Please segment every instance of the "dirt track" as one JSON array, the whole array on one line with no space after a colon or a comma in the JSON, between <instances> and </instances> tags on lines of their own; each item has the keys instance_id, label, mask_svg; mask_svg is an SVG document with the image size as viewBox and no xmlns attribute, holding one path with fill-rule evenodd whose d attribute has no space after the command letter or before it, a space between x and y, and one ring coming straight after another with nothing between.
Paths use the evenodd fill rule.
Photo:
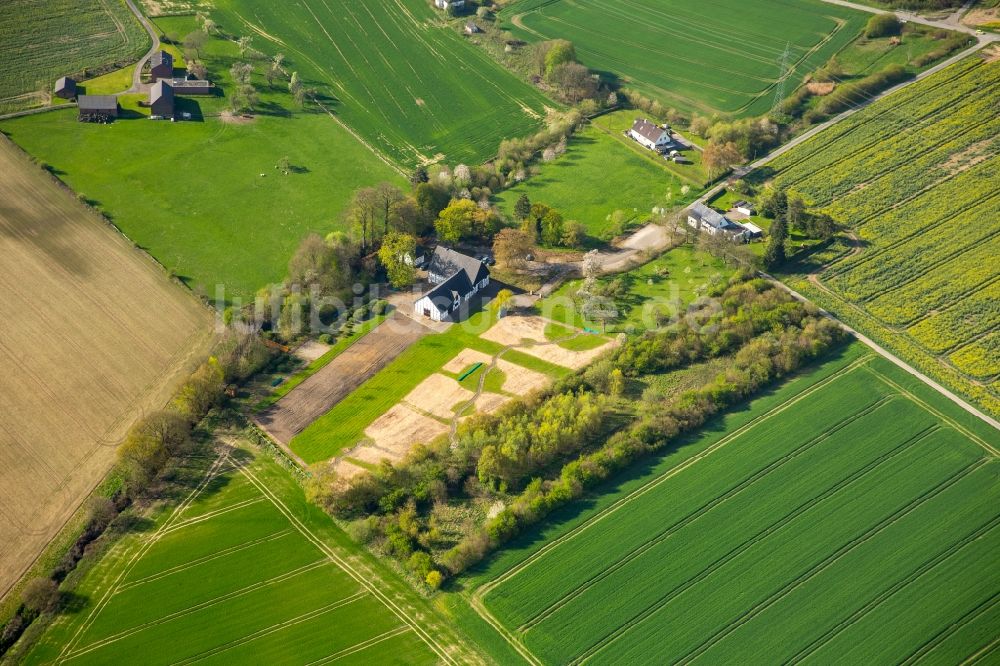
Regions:
<instances>
[{"instance_id":1,"label":"dirt track","mask_svg":"<svg viewBox=\"0 0 1000 666\"><path fill-rule=\"evenodd\" d=\"M326 412L367 379L384 367L430 330L398 312L359 340L318 372L303 382L275 404L257 416L257 423L277 440L287 445L293 437Z\"/></svg>"}]
</instances>

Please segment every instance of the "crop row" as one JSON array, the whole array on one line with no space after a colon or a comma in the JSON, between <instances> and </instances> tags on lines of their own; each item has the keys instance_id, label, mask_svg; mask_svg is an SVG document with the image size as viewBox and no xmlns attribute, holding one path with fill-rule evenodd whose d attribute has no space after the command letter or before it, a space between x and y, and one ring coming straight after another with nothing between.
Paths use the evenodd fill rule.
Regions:
<instances>
[{"instance_id":1,"label":"crop row","mask_svg":"<svg viewBox=\"0 0 1000 666\"><path fill-rule=\"evenodd\" d=\"M996 164L994 159L985 161L971 168L965 170L904 202L893 200L893 207L860 223L856 228L862 238L875 244L875 251L884 251L892 244L908 238L914 233L914 220L918 220L921 227L932 226L949 218L962 211L968 211L979 204L989 202L996 208L1000 192L989 193L994 185Z\"/></svg>"},{"instance_id":2,"label":"crop row","mask_svg":"<svg viewBox=\"0 0 1000 666\"><path fill-rule=\"evenodd\" d=\"M823 132L800 148L776 159L771 165L780 172L779 183L785 185L795 185L821 171L872 149L877 149L879 144L909 135L920 135L943 117L965 104L973 102L992 78L995 86L995 77L986 76L986 68L976 68L971 64L957 74L950 70L894 94L892 104L875 105Z\"/></svg>"},{"instance_id":3,"label":"crop row","mask_svg":"<svg viewBox=\"0 0 1000 666\"><path fill-rule=\"evenodd\" d=\"M899 595L911 589L923 589L930 578L939 576L969 551L975 541L1000 538L999 519L987 499L991 494L1000 501L1000 484L981 470L943 492L941 497L920 507L905 518L889 526L873 540L846 554L826 569L730 632L700 656L705 663L791 663L800 661L843 633L857 626L890 626L894 617L884 609ZM936 439L944 446L953 446L961 437L955 430L937 434ZM942 626L959 617L959 613L942 613L933 619ZM918 645L923 636L910 636L911 645ZM977 600L964 594L967 605L974 606ZM976 575L967 569L964 575L970 579ZM936 614L935 610L926 607L928 614Z\"/></svg>"},{"instance_id":4,"label":"crop row","mask_svg":"<svg viewBox=\"0 0 1000 666\"><path fill-rule=\"evenodd\" d=\"M881 295L864 306L874 315L893 326L905 325L935 309L944 308L973 292L976 288L982 288L997 277L996 257L1000 255L1000 236L994 236L987 241L973 247L950 262L936 266L919 280L905 284L900 288Z\"/></svg>"},{"instance_id":5,"label":"crop row","mask_svg":"<svg viewBox=\"0 0 1000 666\"><path fill-rule=\"evenodd\" d=\"M782 600L793 587L815 577L857 546L890 549L899 545L879 536L896 521L904 519L929 501L939 508L928 517L935 520L950 508L945 490L968 479L971 471L968 451L944 447L939 436L931 435L912 446L877 473L868 475L767 536L737 556L712 569L708 576L635 623L605 650L596 655L598 663L619 660L623 663L639 661L639 655L657 653L665 663L678 663L695 656L747 616ZM871 445L879 428L873 428L867 438L858 438L857 446ZM854 588L859 596L868 594L868 590ZM739 581L738 593L734 593L733 581ZM840 584L851 585L850 579Z\"/></svg>"},{"instance_id":6,"label":"crop row","mask_svg":"<svg viewBox=\"0 0 1000 666\"><path fill-rule=\"evenodd\" d=\"M958 369L966 374L976 378L988 378L1000 374L1000 330L994 330L993 332L973 342L950 355L949 359Z\"/></svg>"},{"instance_id":7,"label":"crop row","mask_svg":"<svg viewBox=\"0 0 1000 666\"><path fill-rule=\"evenodd\" d=\"M988 331L1000 328L1000 281L996 281L960 300L946 310L935 313L921 320L907 330L907 334L930 351L934 353L942 353Z\"/></svg>"},{"instance_id":8,"label":"crop row","mask_svg":"<svg viewBox=\"0 0 1000 666\"><path fill-rule=\"evenodd\" d=\"M983 130L992 126L990 110L995 104L995 100L975 98L971 101L941 115L934 124L916 131L910 130L888 140L868 141L868 137L857 137L866 141L865 146L849 144L844 147L850 150L850 156L826 168L815 171L794 185L795 190L807 196L815 205L823 206L849 193L866 193L859 185L869 187L870 183L900 168L911 168L918 162L932 166L945 164L950 156L983 139L991 138L994 134ZM979 127L978 133L972 133Z\"/></svg>"},{"instance_id":9,"label":"crop row","mask_svg":"<svg viewBox=\"0 0 1000 666\"><path fill-rule=\"evenodd\" d=\"M870 380L863 372L855 371L837 378L826 390L811 395L795 403L802 422L771 418L766 428L752 428L726 447L638 496L609 519L594 524L539 558L530 566L492 591L486 598L487 603L508 625L517 627L604 572L617 558L610 557L609 553L620 553L619 558L641 547L670 526L702 510L717 498L731 492L748 478L767 468L812 440L815 434L832 428L844 419L865 409L880 397L867 390ZM810 427L803 429L800 423L808 423ZM604 551L604 557L594 557Z\"/></svg>"},{"instance_id":10,"label":"crop row","mask_svg":"<svg viewBox=\"0 0 1000 666\"><path fill-rule=\"evenodd\" d=\"M718 589L720 571L754 559L750 554L773 551L774 541L795 540L817 520L816 514L826 514L865 488L879 488L884 480L910 467L909 461L926 455L923 447L909 443L934 423L932 417L908 401L893 401L830 436L820 450L801 456L766 477L738 496L689 525L557 609L525 637L528 644L540 646L543 654L557 658L556 650L572 649L573 654L618 631L623 620L639 620L651 611L677 603L684 604L699 597L691 592L701 588L709 595ZM768 555L766 560L783 563L777 569L785 575L793 564L781 557ZM882 437L872 438L871 433L881 431ZM604 612L592 613L599 606Z\"/></svg>"},{"instance_id":11,"label":"crop row","mask_svg":"<svg viewBox=\"0 0 1000 666\"><path fill-rule=\"evenodd\" d=\"M972 246L997 233L998 229L986 224L968 224L969 220L982 219L977 212L959 214L945 222L921 231L910 239L872 257L856 259L835 277L826 280L827 284L852 301L867 300L907 282L918 280L939 263L958 256ZM986 213L986 206L980 206L982 215Z\"/></svg>"}]
</instances>

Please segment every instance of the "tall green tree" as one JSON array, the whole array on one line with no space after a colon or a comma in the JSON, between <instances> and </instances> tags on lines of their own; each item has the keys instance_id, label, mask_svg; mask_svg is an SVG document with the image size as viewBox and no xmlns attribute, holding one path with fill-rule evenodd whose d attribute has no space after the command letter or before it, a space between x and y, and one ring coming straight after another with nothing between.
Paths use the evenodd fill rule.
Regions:
<instances>
[{"instance_id":1,"label":"tall green tree","mask_svg":"<svg viewBox=\"0 0 1000 666\"><path fill-rule=\"evenodd\" d=\"M774 269L786 261L785 243L787 238L787 226L783 216L776 218L770 229L768 242L764 256L764 263L767 269Z\"/></svg>"},{"instance_id":2,"label":"tall green tree","mask_svg":"<svg viewBox=\"0 0 1000 666\"><path fill-rule=\"evenodd\" d=\"M531 203L529 198L526 193L522 193L517 200L514 207L514 215L517 220L524 220L531 214Z\"/></svg>"},{"instance_id":3,"label":"tall green tree","mask_svg":"<svg viewBox=\"0 0 1000 666\"><path fill-rule=\"evenodd\" d=\"M469 235L472 230L473 224L477 210L476 204L469 199L454 199L445 209L441 211L435 224L435 228L440 239L449 243L454 243Z\"/></svg>"},{"instance_id":4,"label":"tall green tree","mask_svg":"<svg viewBox=\"0 0 1000 666\"><path fill-rule=\"evenodd\" d=\"M385 268L391 285L396 288L408 286L413 283L415 275L413 261L416 245L415 239L411 234L395 231L390 231L385 234L378 252L379 259Z\"/></svg>"}]
</instances>

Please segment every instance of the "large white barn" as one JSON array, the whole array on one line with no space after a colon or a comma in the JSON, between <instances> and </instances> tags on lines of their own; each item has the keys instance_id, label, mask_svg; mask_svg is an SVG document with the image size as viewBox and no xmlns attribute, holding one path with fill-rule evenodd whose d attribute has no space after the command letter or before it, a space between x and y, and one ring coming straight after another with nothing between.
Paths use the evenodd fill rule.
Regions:
<instances>
[{"instance_id":1,"label":"large white barn","mask_svg":"<svg viewBox=\"0 0 1000 666\"><path fill-rule=\"evenodd\" d=\"M428 266L428 279L435 287L421 296L414 304L414 311L417 316L425 316L437 322L452 318L454 312L480 290L488 285L490 279L488 267L482 261L447 248L439 246L435 249Z\"/></svg>"}]
</instances>

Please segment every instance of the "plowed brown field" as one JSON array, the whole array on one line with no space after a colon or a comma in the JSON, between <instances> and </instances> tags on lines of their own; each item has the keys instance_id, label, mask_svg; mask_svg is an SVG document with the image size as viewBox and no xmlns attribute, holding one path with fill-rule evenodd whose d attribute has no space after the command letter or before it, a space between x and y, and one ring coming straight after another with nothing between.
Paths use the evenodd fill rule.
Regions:
<instances>
[{"instance_id":1,"label":"plowed brown field","mask_svg":"<svg viewBox=\"0 0 1000 666\"><path fill-rule=\"evenodd\" d=\"M6 593L109 469L118 443L136 416L165 404L194 361L208 350L214 337L210 313L180 286L170 282L160 268L35 165L7 139L0 136L0 490L0 597Z\"/></svg>"}]
</instances>

